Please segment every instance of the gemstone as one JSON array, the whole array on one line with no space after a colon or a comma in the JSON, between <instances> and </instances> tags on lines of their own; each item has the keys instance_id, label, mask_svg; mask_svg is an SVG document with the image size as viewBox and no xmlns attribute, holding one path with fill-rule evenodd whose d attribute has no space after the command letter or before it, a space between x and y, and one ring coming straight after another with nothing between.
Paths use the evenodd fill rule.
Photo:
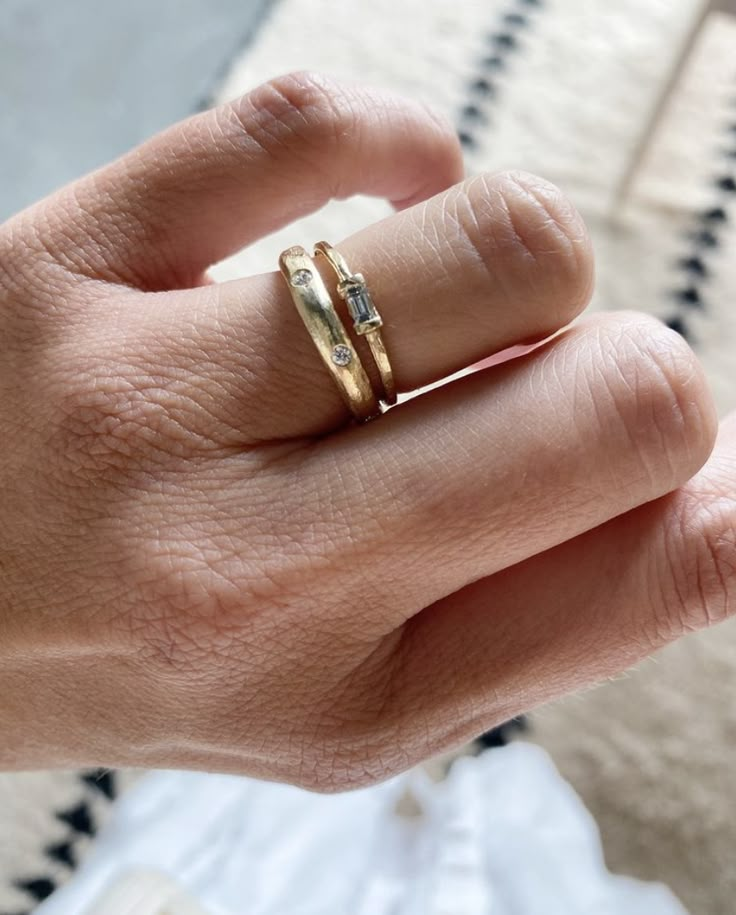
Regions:
<instances>
[{"instance_id":1,"label":"gemstone","mask_svg":"<svg viewBox=\"0 0 736 915\"><path fill-rule=\"evenodd\" d=\"M312 272L306 269L299 269L292 274L291 283L295 286L307 286L313 277Z\"/></svg>"},{"instance_id":2,"label":"gemstone","mask_svg":"<svg viewBox=\"0 0 736 915\"><path fill-rule=\"evenodd\" d=\"M378 316L374 305L366 287L361 285L349 286L345 293L346 302L351 316L356 323L363 323L372 320Z\"/></svg>"},{"instance_id":3,"label":"gemstone","mask_svg":"<svg viewBox=\"0 0 736 915\"><path fill-rule=\"evenodd\" d=\"M334 347L332 354L332 361L339 366L346 366L352 361L352 354L350 349L345 345L339 344Z\"/></svg>"}]
</instances>

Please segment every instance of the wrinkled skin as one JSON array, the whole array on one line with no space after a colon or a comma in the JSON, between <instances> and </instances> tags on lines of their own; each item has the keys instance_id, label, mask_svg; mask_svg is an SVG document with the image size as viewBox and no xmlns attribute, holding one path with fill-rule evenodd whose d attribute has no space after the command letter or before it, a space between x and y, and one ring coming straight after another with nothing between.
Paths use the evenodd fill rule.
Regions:
<instances>
[{"instance_id":1,"label":"wrinkled skin","mask_svg":"<svg viewBox=\"0 0 736 915\"><path fill-rule=\"evenodd\" d=\"M582 220L556 188L528 174L481 175L463 182L460 154L451 126L416 104L301 73L277 79L232 104L198 115L0 226L0 558L2 767L21 768L90 764L205 768L283 780L321 790L339 790L382 779L557 695L609 676L687 632L726 617L735 591L736 419L718 425L702 372L686 343L655 320L632 312L578 317L592 292L592 255ZM483 369L414 397L374 422L354 426L277 272L217 285L206 276L212 263L330 199L357 193L385 196L398 212L339 245L349 264L365 274L381 312L400 390L409 392L486 359Z\"/></svg>"}]
</instances>

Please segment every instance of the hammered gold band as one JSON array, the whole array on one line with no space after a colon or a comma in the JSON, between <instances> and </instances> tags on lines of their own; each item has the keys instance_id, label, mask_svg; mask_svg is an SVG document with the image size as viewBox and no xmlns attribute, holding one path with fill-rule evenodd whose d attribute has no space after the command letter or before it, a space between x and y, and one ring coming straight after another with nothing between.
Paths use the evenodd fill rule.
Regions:
<instances>
[{"instance_id":1,"label":"hammered gold band","mask_svg":"<svg viewBox=\"0 0 736 915\"><path fill-rule=\"evenodd\" d=\"M279 259L279 266L285 278L295 305L323 360L347 405L358 420L365 421L380 414L380 406L358 354L336 311L330 294L312 259L302 247L296 246L283 251Z\"/></svg>"},{"instance_id":2,"label":"hammered gold band","mask_svg":"<svg viewBox=\"0 0 736 915\"><path fill-rule=\"evenodd\" d=\"M382 400L388 405L396 404L397 394L393 372L380 329L383 323L369 292L363 275L350 271L345 260L339 252L327 242L322 241L315 244L315 257L321 255L326 259L338 277L337 292L346 303L353 322L355 332L365 338L379 373L383 390Z\"/></svg>"}]
</instances>

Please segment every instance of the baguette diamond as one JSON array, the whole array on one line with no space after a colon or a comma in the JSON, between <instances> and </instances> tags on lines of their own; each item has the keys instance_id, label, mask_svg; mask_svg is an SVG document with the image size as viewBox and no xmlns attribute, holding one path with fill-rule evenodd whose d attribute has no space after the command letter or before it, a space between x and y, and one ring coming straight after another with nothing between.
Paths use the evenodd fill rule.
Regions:
<instances>
[{"instance_id":1,"label":"baguette diamond","mask_svg":"<svg viewBox=\"0 0 736 915\"><path fill-rule=\"evenodd\" d=\"M343 283L340 292L346 303L349 312L354 322L356 333L363 334L382 326L382 321L373 302L372 298L361 275L357 275Z\"/></svg>"},{"instance_id":2,"label":"baguette diamond","mask_svg":"<svg viewBox=\"0 0 736 915\"><path fill-rule=\"evenodd\" d=\"M370 352L380 377L380 386L384 390L375 392L388 408L397 402L397 389L391 364L382 335L383 322L380 314L374 303L364 276L360 273L352 273L342 254L326 241L318 241L314 247L314 255L325 257L337 278L337 293L345 303L345 308L353 322L354 332L363 338ZM353 364L360 364L360 355L350 347ZM336 346L331 353L333 366L336 362Z\"/></svg>"}]
</instances>

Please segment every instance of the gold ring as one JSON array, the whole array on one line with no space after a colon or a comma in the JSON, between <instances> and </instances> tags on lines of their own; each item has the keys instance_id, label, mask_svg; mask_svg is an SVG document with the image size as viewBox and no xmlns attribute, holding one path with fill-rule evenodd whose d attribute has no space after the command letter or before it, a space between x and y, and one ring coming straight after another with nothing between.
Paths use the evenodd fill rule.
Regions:
<instances>
[{"instance_id":1,"label":"gold ring","mask_svg":"<svg viewBox=\"0 0 736 915\"><path fill-rule=\"evenodd\" d=\"M312 259L302 247L294 246L282 252L279 259L279 265L289 287L294 303L322 358L347 405L358 420L364 421L380 415L380 406L358 354L335 309L332 298Z\"/></svg>"},{"instance_id":2,"label":"gold ring","mask_svg":"<svg viewBox=\"0 0 736 915\"><path fill-rule=\"evenodd\" d=\"M383 391L383 400L388 406L396 403L397 395L393 372L380 329L383 323L370 294L363 274L351 272L341 254L327 242L322 241L315 244L315 256L320 255L324 256L335 272L338 278L337 290L340 297L346 302L356 333L365 337L380 375Z\"/></svg>"}]
</instances>

